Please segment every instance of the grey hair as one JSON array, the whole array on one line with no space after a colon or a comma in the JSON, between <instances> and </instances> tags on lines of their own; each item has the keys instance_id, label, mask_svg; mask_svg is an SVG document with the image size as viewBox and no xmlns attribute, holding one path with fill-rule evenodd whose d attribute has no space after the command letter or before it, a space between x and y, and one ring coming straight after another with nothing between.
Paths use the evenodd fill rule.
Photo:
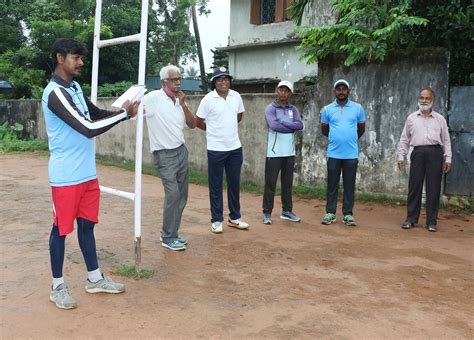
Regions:
<instances>
[{"instance_id":1,"label":"grey hair","mask_svg":"<svg viewBox=\"0 0 474 340\"><path fill-rule=\"evenodd\" d=\"M179 68L173 65L167 65L160 70L160 79L163 80L168 79L169 75L170 72L174 71L180 74L181 76L181 72Z\"/></svg>"}]
</instances>

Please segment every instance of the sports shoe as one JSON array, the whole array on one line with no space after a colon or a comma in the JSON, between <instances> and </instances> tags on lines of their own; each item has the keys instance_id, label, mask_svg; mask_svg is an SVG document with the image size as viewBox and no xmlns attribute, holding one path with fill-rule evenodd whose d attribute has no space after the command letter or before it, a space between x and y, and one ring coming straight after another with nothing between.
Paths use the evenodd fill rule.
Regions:
<instances>
[{"instance_id":1,"label":"sports shoe","mask_svg":"<svg viewBox=\"0 0 474 340\"><path fill-rule=\"evenodd\" d=\"M271 215L270 213L264 213L263 216L263 224L270 225L272 224L272 220Z\"/></svg>"},{"instance_id":2,"label":"sports shoe","mask_svg":"<svg viewBox=\"0 0 474 340\"><path fill-rule=\"evenodd\" d=\"M283 211L281 215L280 214L280 219L287 220L294 222L300 222L301 220L301 218L295 215L293 212L289 211Z\"/></svg>"},{"instance_id":3,"label":"sports shoe","mask_svg":"<svg viewBox=\"0 0 474 340\"><path fill-rule=\"evenodd\" d=\"M354 215L348 214L343 216L343 223L349 226L356 226L356 222L353 216Z\"/></svg>"},{"instance_id":4,"label":"sports shoe","mask_svg":"<svg viewBox=\"0 0 474 340\"><path fill-rule=\"evenodd\" d=\"M238 229L245 230L249 228L249 224L244 221L244 220L240 218L236 219L233 220L229 218L227 224L229 227L233 227Z\"/></svg>"},{"instance_id":5,"label":"sports shoe","mask_svg":"<svg viewBox=\"0 0 474 340\"><path fill-rule=\"evenodd\" d=\"M70 293L66 285L64 283L59 285L56 289L52 289L50 295L50 301L54 303L55 303L56 307L57 307L61 309L70 309L77 308L77 304L75 300Z\"/></svg>"},{"instance_id":6,"label":"sports shoe","mask_svg":"<svg viewBox=\"0 0 474 340\"><path fill-rule=\"evenodd\" d=\"M211 229L210 227L211 232L218 234L223 232L222 222L218 221L211 223Z\"/></svg>"},{"instance_id":7,"label":"sports shoe","mask_svg":"<svg viewBox=\"0 0 474 340\"><path fill-rule=\"evenodd\" d=\"M326 213L323 218L321 222L322 224L329 225L334 222L336 222L336 215L332 213Z\"/></svg>"},{"instance_id":8,"label":"sports shoe","mask_svg":"<svg viewBox=\"0 0 474 340\"><path fill-rule=\"evenodd\" d=\"M428 225L427 227L428 231L433 232L437 232L437 226L435 225Z\"/></svg>"},{"instance_id":9,"label":"sports shoe","mask_svg":"<svg viewBox=\"0 0 474 340\"><path fill-rule=\"evenodd\" d=\"M88 280L86 282L85 290L89 293L109 293L116 294L125 292L125 287L123 284L114 282L110 277L102 273L102 279L94 283Z\"/></svg>"},{"instance_id":10,"label":"sports shoe","mask_svg":"<svg viewBox=\"0 0 474 340\"><path fill-rule=\"evenodd\" d=\"M176 238L176 240L184 244L185 245L187 245L189 243L187 239L179 235ZM163 242L162 233L162 231L160 231L160 242Z\"/></svg>"},{"instance_id":11,"label":"sports shoe","mask_svg":"<svg viewBox=\"0 0 474 340\"><path fill-rule=\"evenodd\" d=\"M405 221L401 227L403 229L412 229L410 228L414 227L414 223L408 222L410 221Z\"/></svg>"},{"instance_id":12,"label":"sports shoe","mask_svg":"<svg viewBox=\"0 0 474 340\"><path fill-rule=\"evenodd\" d=\"M186 248L186 244L183 243L178 240L172 240L174 241L162 242L162 246L168 249L176 251L185 250Z\"/></svg>"}]
</instances>

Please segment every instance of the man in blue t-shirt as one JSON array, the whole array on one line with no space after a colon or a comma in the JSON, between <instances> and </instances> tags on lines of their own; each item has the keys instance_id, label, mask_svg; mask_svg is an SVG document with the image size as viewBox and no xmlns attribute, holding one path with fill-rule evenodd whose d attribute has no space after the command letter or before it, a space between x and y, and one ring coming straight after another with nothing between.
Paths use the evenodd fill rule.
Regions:
<instances>
[{"instance_id":1,"label":"man in blue t-shirt","mask_svg":"<svg viewBox=\"0 0 474 340\"><path fill-rule=\"evenodd\" d=\"M322 224L328 225L336 221L336 212L340 177L342 172L344 192L343 195L343 223L350 226L355 226L356 224L353 214L355 191L355 182L358 163L358 139L365 133L365 113L361 105L349 100L350 86L346 80L341 79L334 82L334 91L336 99L330 104L323 108L321 118L321 126L323 135L328 137L327 162L327 194L326 213L322 220Z\"/></svg>"}]
</instances>

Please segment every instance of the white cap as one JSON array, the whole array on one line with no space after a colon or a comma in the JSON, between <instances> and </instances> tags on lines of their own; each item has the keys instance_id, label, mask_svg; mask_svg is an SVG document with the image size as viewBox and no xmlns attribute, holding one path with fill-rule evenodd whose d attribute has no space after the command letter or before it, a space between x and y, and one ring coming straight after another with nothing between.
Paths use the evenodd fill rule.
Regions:
<instances>
[{"instance_id":1,"label":"white cap","mask_svg":"<svg viewBox=\"0 0 474 340\"><path fill-rule=\"evenodd\" d=\"M292 93L293 91L293 84L291 82L284 80L283 80L278 83L277 88L279 88L283 86L286 86Z\"/></svg>"},{"instance_id":2,"label":"white cap","mask_svg":"<svg viewBox=\"0 0 474 340\"><path fill-rule=\"evenodd\" d=\"M341 79L337 80L334 84L334 88L335 88L340 85L345 85L349 90L350 88L349 82L343 79Z\"/></svg>"}]
</instances>

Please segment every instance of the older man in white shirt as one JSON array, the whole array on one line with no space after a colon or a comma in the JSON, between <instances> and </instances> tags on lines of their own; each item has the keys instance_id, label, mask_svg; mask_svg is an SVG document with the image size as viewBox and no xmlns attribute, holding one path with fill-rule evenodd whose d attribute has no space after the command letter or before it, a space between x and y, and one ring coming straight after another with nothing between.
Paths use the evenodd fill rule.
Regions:
<instances>
[{"instance_id":1,"label":"older man in white shirt","mask_svg":"<svg viewBox=\"0 0 474 340\"><path fill-rule=\"evenodd\" d=\"M187 202L188 192L188 153L185 143L183 129L187 126L192 129L196 126L196 119L186 104L185 95L180 88L181 76L179 68L173 65L169 65L161 69L160 74L162 89L150 92L144 97L144 101L150 144L150 151L152 152L156 169L161 178L165 193L165 197L163 209L162 246L172 250L185 250L188 243L187 239L178 235L178 231L181 225L182 214Z\"/></svg>"}]
</instances>

